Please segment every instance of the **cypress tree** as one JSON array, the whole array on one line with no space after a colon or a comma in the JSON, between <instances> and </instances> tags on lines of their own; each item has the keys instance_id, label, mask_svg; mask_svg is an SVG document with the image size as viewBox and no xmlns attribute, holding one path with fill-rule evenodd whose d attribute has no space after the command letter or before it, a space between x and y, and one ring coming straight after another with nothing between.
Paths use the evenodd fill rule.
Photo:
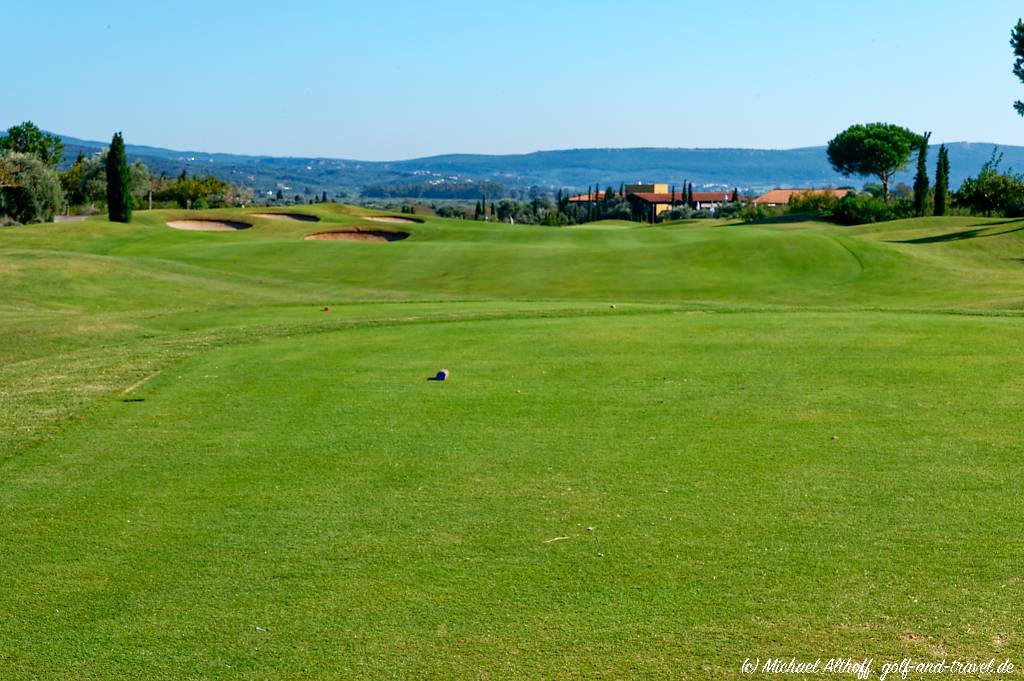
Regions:
<instances>
[{"instance_id":1,"label":"cypress tree","mask_svg":"<svg viewBox=\"0 0 1024 681\"><path fill-rule=\"evenodd\" d=\"M111 222L129 223L131 219L132 205L131 182L130 172L128 167L122 134L118 132L113 137L106 161L107 191L108 215Z\"/></svg>"},{"instance_id":2,"label":"cypress tree","mask_svg":"<svg viewBox=\"0 0 1024 681\"><path fill-rule=\"evenodd\" d=\"M733 189L731 201L734 203L739 201L738 187Z\"/></svg>"},{"instance_id":3,"label":"cypress tree","mask_svg":"<svg viewBox=\"0 0 1024 681\"><path fill-rule=\"evenodd\" d=\"M675 185L671 185L671 195L670 204L672 208L676 208L676 189Z\"/></svg>"},{"instance_id":4,"label":"cypress tree","mask_svg":"<svg viewBox=\"0 0 1024 681\"><path fill-rule=\"evenodd\" d=\"M934 211L934 216L944 216L947 211L948 197L949 175L950 166L949 163L948 151L943 143L939 148L935 184Z\"/></svg>"},{"instance_id":5,"label":"cypress tree","mask_svg":"<svg viewBox=\"0 0 1024 681\"><path fill-rule=\"evenodd\" d=\"M692 183L688 183L687 190L687 204L692 207L694 202L693 195L693 188Z\"/></svg>"},{"instance_id":6,"label":"cypress tree","mask_svg":"<svg viewBox=\"0 0 1024 681\"><path fill-rule=\"evenodd\" d=\"M927 131L921 138L918 149L917 168L914 184L914 211L916 216L921 217L925 215L926 204L929 186L929 181L926 162L927 161L928 145L931 133Z\"/></svg>"},{"instance_id":7,"label":"cypress tree","mask_svg":"<svg viewBox=\"0 0 1024 681\"><path fill-rule=\"evenodd\" d=\"M474 220L478 220L480 219L481 211L481 205L479 200L475 204Z\"/></svg>"}]
</instances>

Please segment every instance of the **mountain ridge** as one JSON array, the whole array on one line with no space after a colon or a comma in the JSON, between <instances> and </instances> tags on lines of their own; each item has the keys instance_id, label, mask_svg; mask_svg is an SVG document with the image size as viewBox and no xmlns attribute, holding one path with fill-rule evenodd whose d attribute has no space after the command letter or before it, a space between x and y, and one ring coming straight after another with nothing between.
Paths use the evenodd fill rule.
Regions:
<instances>
[{"instance_id":1,"label":"mountain ridge","mask_svg":"<svg viewBox=\"0 0 1024 681\"><path fill-rule=\"evenodd\" d=\"M129 159L143 161L156 172L174 175L186 170L192 174L211 174L225 180L247 184L260 192L287 191L357 194L369 185L495 181L514 191L536 186L545 189L581 189L597 184L604 186L636 181L665 182L681 186L685 180L697 187L733 187L757 191L783 187L862 186L866 178L847 178L835 172L828 163L825 145L789 149L762 149L735 147L606 147L545 150L516 154L453 153L395 161L364 161L346 158L231 154L222 152L183 151L145 145L126 144ZM1024 168L1024 147L981 142L955 142L946 144L951 156L951 186L958 187L965 177L976 174L996 146L1004 155L1003 168ZM89 155L106 148L108 144L59 134L66 146L66 166L79 152ZM911 182L913 173L909 167L897 175L896 182ZM936 144L929 155L929 169L934 165Z\"/></svg>"}]
</instances>

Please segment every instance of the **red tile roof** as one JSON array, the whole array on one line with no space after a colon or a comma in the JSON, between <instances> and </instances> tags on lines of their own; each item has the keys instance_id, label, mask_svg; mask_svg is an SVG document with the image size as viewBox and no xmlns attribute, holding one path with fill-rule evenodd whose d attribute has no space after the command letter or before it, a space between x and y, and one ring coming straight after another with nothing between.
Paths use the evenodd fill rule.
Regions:
<instances>
[{"instance_id":1,"label":"red tile roof","mask_svg":"<svg viewBox=\"0 0 1024 681\"><path fill-rule=\"evenodd\" d=\"M768 192L754 200L754 204L761 205L767 204L782 205L786 205L794 195L803 194L811 194L816 195L831 194L837 198L842 198L848 194L850 190L844 189L777 189Z\"/></svg>"},{"instance_id":2,"label":"red tile roof","mask_svg":"<svg viewBox=\"0 0 1024 681\"><path fill-rule=\"evenodd\" d=\"M722 191L718 192L693 192L693 200L696 202L706 203L715 202L726 202L731 201L732 195L732 191Z\"/></svg>"}]
</instances>

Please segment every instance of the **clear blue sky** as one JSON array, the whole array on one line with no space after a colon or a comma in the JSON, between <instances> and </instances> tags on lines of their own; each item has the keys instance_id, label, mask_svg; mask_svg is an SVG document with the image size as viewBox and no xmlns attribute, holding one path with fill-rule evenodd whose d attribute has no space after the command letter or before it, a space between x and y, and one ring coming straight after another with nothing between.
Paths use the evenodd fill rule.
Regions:
<instances>
[{"instance_id":1,"label":"clear blue sky","mask_svg":"<svg viewBox=\"0 0 1024 681\"><path fill-rule=\"evenodd\" d=\"M298 3L226 0L133 2L8 2L2 13L6 66L0 85L0 128L30 119L44 128L79 137L105 140L122 129L128 142L181 149L384 160L453 152L514 153L546 149L635 146L788 148L821 144L850 123L883 120L933 132L933 141L973 141L1024 145L1024 122L1010 106L1024 91L1011 72L1010 30L1024 6L1011 1L861 0L856 3L772 1L634 3L566 0L539 2L392 1L379 3L314 0Z\"/></svg>"}]
</instances>

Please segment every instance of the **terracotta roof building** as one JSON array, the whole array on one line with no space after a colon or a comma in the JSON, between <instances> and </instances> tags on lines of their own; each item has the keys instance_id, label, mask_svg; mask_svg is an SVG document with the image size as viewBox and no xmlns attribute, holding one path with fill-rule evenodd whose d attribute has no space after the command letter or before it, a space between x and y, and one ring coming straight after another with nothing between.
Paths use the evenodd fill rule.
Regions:
<instances>
[{"instance_id":1,"label":"terracotta roof building","mask_svg":"<svg viewBox=\"0 0 1024 681\"><path fill-rule=\"evenodd\" d=\"M633 206L635 211L645 219L653 222L662 214L677 206L687 204L687 192L678 191L673 194L669 192L637 192L627 194L627 198ZM733 193L725 190L716 192L693 192L691 207L697 210L708 210L715 211L719 208L732 202Z\"/></svg>"},{"instance_id":2,"label":"terracotta roof building","mask_svg":"<svg viewBox=\"0 0 1024 681\"><path fill-rule=\"evenodd\" d=\"M786 206L794 195L823 195L830 194L838 198L842 198L849 193L849 189L775 189L755 199L753 203L756 205L769 207L778 206Z\"/></svg>"},{"instance_id":3,"label":"terracotta roof building","mask_svg":"<svg viewBox=\"0 0 1024 681\"><path fill-rule=\"evenodd\" d=\"M687 194L684 190L670 191L670 184L652 183L638 183L623 186L625 197L630 204L636 219L654 222L659 216L677 206L687 205ZM697 210L707 210L714 211L727 204L732 203L733 191L716 191L714 192L693 192L690 206ZM604 200L605 191L569 196L568 201L573 204L585 204Z\"/></svg>"}]
</instances>

